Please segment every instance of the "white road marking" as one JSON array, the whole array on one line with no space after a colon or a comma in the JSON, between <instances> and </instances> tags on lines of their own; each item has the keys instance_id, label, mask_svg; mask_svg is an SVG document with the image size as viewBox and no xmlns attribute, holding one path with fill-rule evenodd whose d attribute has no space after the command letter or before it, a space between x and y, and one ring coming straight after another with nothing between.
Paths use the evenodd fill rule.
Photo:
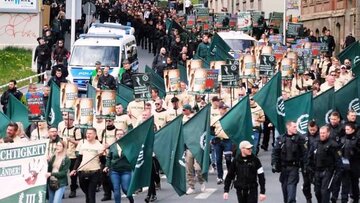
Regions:
<instances>
[{"instance_id":1,"label":"white road marking","mask_svg":"<svg viewBox=\"0 0 360 203\"><path fill-rule=\"evenodd\" d=\"M195 199L206 199L213 193L218 189L215 188L206 188L205 192L203 192L195 197Z\"/></svg>"}]
</instances>

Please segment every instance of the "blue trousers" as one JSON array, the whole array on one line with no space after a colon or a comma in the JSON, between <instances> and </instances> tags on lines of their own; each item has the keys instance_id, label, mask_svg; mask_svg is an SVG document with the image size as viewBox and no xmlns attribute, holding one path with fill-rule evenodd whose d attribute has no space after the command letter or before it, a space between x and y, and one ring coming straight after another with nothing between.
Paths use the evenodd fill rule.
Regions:
<instances>
[{"instance_id":1,"label":"blue trousers","mask_svg":"<svg viewBox=\"0 0 360 203\"><path fill-rule=\"evenodd\" d=\"M114 193L114 197L115 203L121 203L121 191L122 189L123 193L127 194L127 193L130 183L132 175L131 171L122 172L110 171L110 178L113 185ZM130 202L133 202L134 200L132 196L128 197L128 198Z\"/></svg>"}]
</instances>

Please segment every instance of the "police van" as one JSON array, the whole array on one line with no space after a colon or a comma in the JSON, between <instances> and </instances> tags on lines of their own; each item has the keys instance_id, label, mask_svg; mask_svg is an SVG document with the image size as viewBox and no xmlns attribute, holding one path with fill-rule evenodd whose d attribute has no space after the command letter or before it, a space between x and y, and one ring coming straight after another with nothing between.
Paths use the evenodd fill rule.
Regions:
<instances>
[{"instance_id":1,"label":"police van","mask_svg":"<svg viewBox=\"0 0 360 203\"><path fill-rule=\"evenodd\" d=\"M228 44L231 49L231 55L234 55L234 52L242 52L246 49L251 47L255 45L256 41L256 39L240 31L232 31L224 32L226 31L222 32L218 32L217 34Z\"/></svg>"},{"instance_id":2,"label":"police van","mask_svg":"<svg viewBox=\"0 0 360 203\"><path fill-rule=\"evenodd\" d=\"M69 74L68 79L78 85L79 90L86 90L87 85L94 70L96 61L101 61L102 66L109 65L110 67L110 74L117 78L120 69L124 60L129 59L133 72L137 72L139 64L138 59L136 41L134 35L127 34L123 35L115 34L114 33L106 34L89 33L80 35L79 39L74 42L72 49L68 67Z\"/></svg>"},{"instance_id":3,"label":"police van","mask_svg":"<svg viewBox=\"0 0 360 203\"><path fill-rule=\"evenodd\" d=\"M92 34L108 34L127 35L134 35L135 31L136 30L132 27L127 25L123 25L116 23L104 22L106 23L93 23L89 29L87 33Z\"/></svg>"}]
</instances>

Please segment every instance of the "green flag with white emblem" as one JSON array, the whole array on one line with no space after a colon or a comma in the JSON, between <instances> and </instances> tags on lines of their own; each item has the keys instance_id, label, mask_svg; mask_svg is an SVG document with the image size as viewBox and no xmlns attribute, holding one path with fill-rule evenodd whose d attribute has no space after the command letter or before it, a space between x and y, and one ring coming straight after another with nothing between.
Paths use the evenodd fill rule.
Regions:
<instances>
[{"instance_id":1,"label":"green flag with white emblem","mask_svg":"<svg viewBox=\"0 0 360 203\"><path fill-rule=\"evenodd\" d=\"M14 96L11 94L9 94L9 100L7 106L7 110L6 114L9 119L14 122L21 122L23 125L25 130L31 123L29 122L28 115L29 114L28 110L27 106L26 106L22 103Z\"/></svg>"},{"instance_id":2,"label":"green flag with white emblem","mask_svg":"<svg viewBox=\"0 0 360 203\"><path fill-rule=\"evenodd\" d=\"M345 59L349 59L351 61L352 67L351 69L353 73L357 76L360 74L360 42L358 41L357 41L353 43L341 52L338 56L341 62L343 63Z\"/></svg>"},{"instance_id":3,"label":"green flag with white emblem","mask_svg":"<svg viewBox=\"0 0 360 203\"><path fill-rule=\"evenodd\" d=\"M344 86L335 92L335 106L337 110L341 114L342 118L346 118L347 113L350 109L355 111L357 115L357 122L360 122L360 110L359 89L358 88L359 82L357 77L349 82Z\"/></svg>"},{"instance_id":4,"label":"green flag with white emblem","mask_svg":"<svg viewBox=\"0 0 360 203\"><path fill-rule=\"evenodd\" d=\"M11 122L9 118L2 112L0 112L0 138L4 138L6 134L7 125Z\"/></svg>"},{"instance_id":5,"label":"green flag with white emblem","mask_svg":"<svg viewBox=\"0 0 360 203\"><path fill-rule=\"evenodd\" d=\"M45 114L46 119L47 117L47 122L49 126L55 126L57 127L59 122L62 121L62 114L60 110L60 89L55 83L51 83L51 90Z\"/></svg>"},{"instance_id":6,"label":"green flag with white emblem","mask_svg":"<svg viewBox=\"0 0 360 203\"><path fill-rule=\"evenodd\" d=\"M122 149L123 153L130 163L133 169L133 173L127 195L130 196L138 189L150 185L150 181L152 168L152 158L154 139L154 117L151 117L132 130L128 133L121 139L117 142Z\"/></svg>"},{"instance_id":7,"label":"green flag with white emblem","mask_svg":"<svg viewBox=\"0 0 360 203\"><path fill-rule=\"evenodd\" d=\"M291 121L292 121L296 122L297 126L297 130L299 134L303 135L307 133L308 126L308 122L312 119L313 115L312 110L313 100L312 91L311 91L304 93L295 97L293 97L285 101L285 110L286 114L285 118L286 122Z\"/></svg>"},{"instance_id":8,"label":"green flag with white emblem","mask_svg":"<svg viewBox=\"0 0 360 203\"><path fill-rule=\"evenodd\" d=\"M180 196L186 194L186 179L185 158L185 154L184 139L182 129L182 114L172 121L158 131L155 135L154 148L154 152L167 179L167 182L171 184L176 192Z\"/></svg>"},{"instance_id":9,"label":"green flag with white emblem","mask_svg":"<svg viewBox=\"0 0 360 203\"><path fill-rule=\"evenodd\" d=\"M329 123L329 117L331 113L331 112L335 110L334 101L334 88L330 88L330 89L324 92L317 96L313 99L313 111L314 119L319 126L322 126L328 123Z\"/></svg>"},{"instance_id":10,"label":"green flag with white emblem","mask_svg":"<svg viewBox=\"0 0 360 203\"><path fill-rule=\"evenodd\" d=\"M253 97L253 98L261 108L262 108L269 119L274 125L280 134L286 133L285 132L285 122L284 124L285 110L284 101L282 97L281 86L281 81L282 81L280 72L277 72L264 87L261 88Z\"/></svg>"},{"instance_id":11,"label":"green flag with white emblem","mask_svg":"<svg viewBox=\"0 0 360 203\"><path fill-rule=\"evenodd\" d=\"M253 130L251 110L250 109L249 97L248 95L244 97L239 101L239 102L224 115L220 120L221 125L224 131L233 142L234 142L238 147L241 141L246 140L250 142L251 143L253 143Z\"/></svg>"},{"instance_id":12,"label":"green flag with white emblem","mask_svg":"<svg viewBox=\"0 0 360 203\"><path fill-rule=\"evenodd\" d=\"M191 119L186 122L183 127L184 138L184 142L200 165L201 167L203 176L206 181L208 176L209 160L209 153L210 131L210 105L208 104L191 118Z\"/></svg>"}]
</instances>

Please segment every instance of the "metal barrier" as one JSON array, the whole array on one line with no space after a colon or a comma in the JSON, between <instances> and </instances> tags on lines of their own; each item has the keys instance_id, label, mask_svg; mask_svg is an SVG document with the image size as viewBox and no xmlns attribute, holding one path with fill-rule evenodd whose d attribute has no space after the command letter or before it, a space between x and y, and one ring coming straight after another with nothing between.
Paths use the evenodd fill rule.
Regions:
<instances>
[{"instance_id":1,"label":"metal barrier","mask_svg":"<svg viewBox=\"0 0 360 203\"><path fill-rule=\"evenodd\" d=\"M29 83L27 84L33 83L33 78L36 78L36 80L38 76L46 75L45 76L45 78L47 74L46 70L45 72L38 74L34 75L18 80L16 80L18 84L25 81L29 80ZM6 85L1 85L0 88L0 92L3 92L3 89L8 87L8 84L4 84ZM16 87L19 89L24 88L22 87L28 86L26 85L21 87Z\"/></svg>"}]
</instances>

